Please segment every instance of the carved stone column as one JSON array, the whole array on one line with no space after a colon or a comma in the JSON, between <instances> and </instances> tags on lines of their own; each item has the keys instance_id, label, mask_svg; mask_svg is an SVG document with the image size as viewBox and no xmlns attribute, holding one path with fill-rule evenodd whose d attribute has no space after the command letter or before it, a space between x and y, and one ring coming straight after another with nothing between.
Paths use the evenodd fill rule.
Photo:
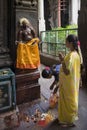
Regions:
<instances>
[{"instance_id":1,"label":"carved stone column","mask_svg":"<svg viewBox=\"0 0 87 130\"><path fill-rule=\"evenodd\" d=\"M58 0L58 27L61 27L61 3L60 2L62 1Z\"/></svg>"},{"instance_id":2,"label":"carved stone column","mask_svg":"<svg viewBox=\"0 0 87 130\"><path fill-rule=\"evenodd\" d=\"M45 26L44 13L44 0L38 0L38 15L39 27L39 34L41 31L45 31Z\"/></svg>"},{"instance_id":3,"label":"carved stone column","mask_svg":"<svg viewBox=\"0 0 87 130\"><path fill-rule=\"evenodd\" d=\"M79 11L78 24L78 31L79 39L81 43L81 47L83 59L84 64L86 72L85 71L86 77L84 77L86 84L87 82L87 0L81 0L81 10Z\"/></svg>"},{"instance_id":4,"label":"carved stone column","mask_svg":"<svg viewBox=\"0 0 87 130\"><path fill-rule=\"evenodd\" d=\"M0 3L0 22L1 24L2 23L1 25L0 23L0 46L2 46L3 42L3 4L3 0L1 0Z\"/></svg>"},{"instance_id":5,"label":"carved stone column","mask_svg":"<svg viewBox=\"0 0 87 130\"><path fill-rule=\"evenodd\" d=\"M9 46L8 41L8 34L9 36L8 31L8 3L7 2L9 1L5 0L5 3L4 0L0 0L0 68L6 67L10 67L12 63L10 56Z\"/></svg>"}]
</instances>

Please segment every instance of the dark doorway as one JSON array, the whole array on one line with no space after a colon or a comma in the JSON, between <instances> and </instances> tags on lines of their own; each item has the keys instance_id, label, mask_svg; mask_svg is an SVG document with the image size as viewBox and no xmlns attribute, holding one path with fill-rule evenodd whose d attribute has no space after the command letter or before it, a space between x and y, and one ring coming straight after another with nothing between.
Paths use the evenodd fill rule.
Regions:
<instances>
[{"instance_id":1,"label":"dark doorway","mask_svg":"<svg viewBox=\"0 0 87 130\"><path fill-rule=\"evenodd\" d=\"M44 15L46 27L46 30L51 30L50 21L49 20L51 16L50 13L50 8L49 1L48 0L44 0Z\"/></svg>"},{"instance_id":2,"label":"dark doorway","mask_svg":"<svg viewBox=\"0 0 87 130\"><path fill-rule=\"evenodd\" d=\"M69 22L69 1L63 1L65 2L61 2L61 25L62 27L66 27L67 24L68 26Z\"/></svg>"}]
</instances>

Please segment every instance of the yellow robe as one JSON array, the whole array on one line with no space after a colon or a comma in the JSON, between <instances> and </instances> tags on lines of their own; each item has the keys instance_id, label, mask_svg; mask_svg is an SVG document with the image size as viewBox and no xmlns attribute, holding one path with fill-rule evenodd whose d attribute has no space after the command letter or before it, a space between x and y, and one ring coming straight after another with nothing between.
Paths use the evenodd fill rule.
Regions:
<instances>
[{"instance_id":1,"label":"yellow robe","mask_svg":"<svg viewBox=\"0 0 87 130\"><path fill-rule=\"evenodd\" d=\"M80 73L80 58L77 52L75 51L73 52L71 52L65 56L64 60L66 65L67 69L69 69L70 73L69 75L65 75L61 66L59 77L59 94L58 109L58 118L61 123L72 123L77 119L78 115L78 103L79 89Z\"/></svg>"},{"instance_id":2,"label":"yellow robe","mask_svg":"<svg viewBox=\"0 0 87 130\"><path fill-rule=\"evenodd\" d=\"M40 58L38 46L39 40L38 38L33 38L32 40L26 43L21 43L23 42L18 43L17 52L17 53L16 68L23 69L34 69L38 68L38 67L40 64Z\"/></svg>"}]
</instances>

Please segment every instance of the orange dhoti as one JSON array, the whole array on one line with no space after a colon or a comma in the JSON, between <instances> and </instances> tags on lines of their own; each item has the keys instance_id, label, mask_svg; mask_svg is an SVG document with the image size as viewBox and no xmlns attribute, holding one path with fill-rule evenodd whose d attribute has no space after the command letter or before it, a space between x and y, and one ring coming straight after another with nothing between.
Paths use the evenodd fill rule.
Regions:
<instances>
[{"instance_id":1,"label":"orange dhoti","mask_svg":"<svg viewBox=\"0 0 87 130\"><path fill-rule=\"evenodd\" d=\"M19 42L18 44L17 51L17 57L16 64L16 68L21 69L34 69L38 68L38 67L40 64L40 56L38 47L39 39L37 38L33 38L33 39L26 43Z\"/></svg>"}]
</instances>

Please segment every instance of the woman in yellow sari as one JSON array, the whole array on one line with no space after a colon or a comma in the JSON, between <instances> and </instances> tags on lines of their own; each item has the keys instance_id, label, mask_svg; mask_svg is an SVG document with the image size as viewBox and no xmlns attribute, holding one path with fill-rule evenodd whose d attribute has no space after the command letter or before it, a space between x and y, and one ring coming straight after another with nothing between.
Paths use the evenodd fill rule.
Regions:
<instances>
[{"instance_id":1,"label":"woman in yellow sari","mask_svg":"<svg viewBox=\"0 0 87 130\"><path fill-rule=\"evenodd\" d=\"M79 90L80 74L80 57L78 53L78 48L77 44L78 40L76 36L72 35L69 35L66 39L66 47L70 49L70 51L63 59L63 55L61 54L59 54L59 58L60 58L62 64L59 75L59 93L58 110L58 118L60 123L63 127L68 126L73 126L74 122L78 119L78 102Z\"/></svg>"}]
</instances>

